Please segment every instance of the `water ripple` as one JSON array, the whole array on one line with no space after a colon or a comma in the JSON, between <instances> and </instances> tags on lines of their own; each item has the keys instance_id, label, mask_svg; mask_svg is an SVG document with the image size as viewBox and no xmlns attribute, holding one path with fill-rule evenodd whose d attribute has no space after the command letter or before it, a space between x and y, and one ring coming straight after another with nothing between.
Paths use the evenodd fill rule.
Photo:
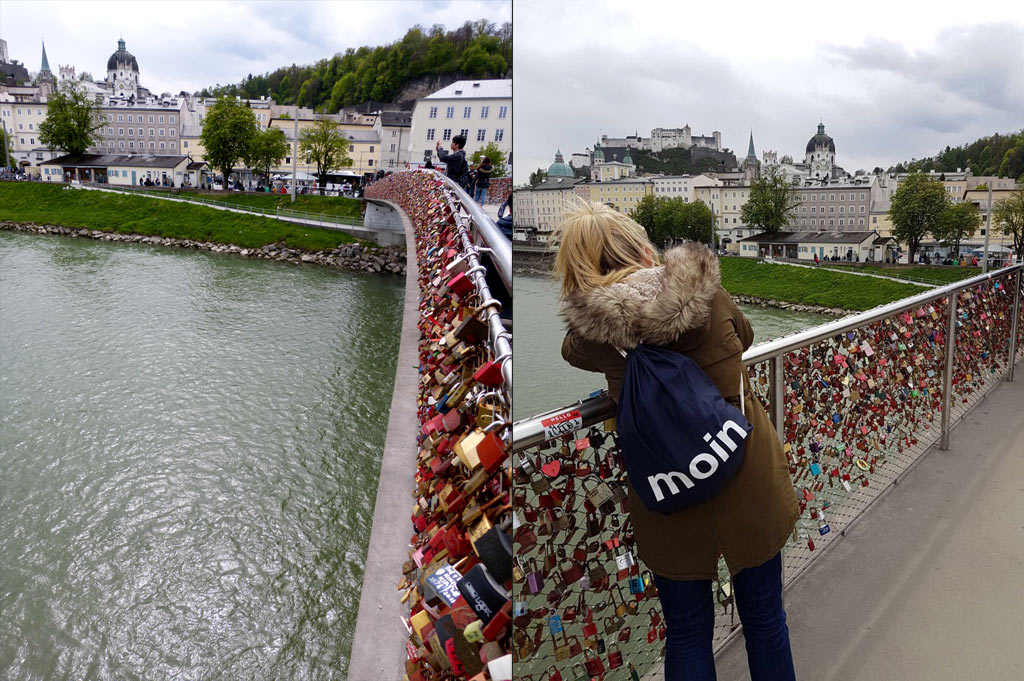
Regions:
<instances>
[{"instance_id":1,"label":"water ripple","mask_svg":"<svg viewBox=\"0 0 1024 681\"><path fill-rule=\"evenodd\" d=\"M0 232L0 601L0 677L7 679L344 679L355 618L395 366L402 291L400 281L204 253Z\"/></svg>"}]
</instances>

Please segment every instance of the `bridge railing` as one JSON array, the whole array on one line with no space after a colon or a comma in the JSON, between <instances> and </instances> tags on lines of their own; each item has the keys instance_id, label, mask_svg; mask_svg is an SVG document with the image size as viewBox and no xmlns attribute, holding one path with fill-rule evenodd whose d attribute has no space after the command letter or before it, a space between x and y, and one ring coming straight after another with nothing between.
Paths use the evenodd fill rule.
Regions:
<instances>
[{"instance_id":1,"label":"bridge railing","mask_svg":"<svg viewBox=\"0 0 1024 681\"><path fill-rule=\"evenodd\" d=\"M511 497L510 438L512 370L511 335L502 323L501 304L488 286L485 255L490 255L491 265L511 275L511 251L495 239L504 239L493 223L464 192L454 190L441 175L427 171L401 171L371 183L365 197L397 204L413 225L419 282L419 367L417 441L409 445L409 456L416 460L416 490L413 494L409 559L405 566L395 565L395 575L375 575L376 580L396 578L402 566L402 601L410 605L407 676L411 679L440 678L451 665L445 644L456 621L461 631L479 618L478 637L458 641L452 654L474 676L481 668L481 647L496 666L511 671L511 656L505 652L511 633ZM392 654L372 650L373 641L355 642L365 647L359 655ZM395 500L378 498L377 504L395 505ZM469 598L467 594L490 594L489 599Z\"/></svg>"},{"instance_id":2,"label":"bridge railing","mask_svg":"<svg viewBox=\"0 0 1024 681\"><path fill-rule=\"evenodd\" d=\"M784 552L784 581L789 584L829 547L935 442L947 449L950 429L1002 379L1012 380L1015 361L1024 357L1024 325L1021 318L1021 264L946 286L750 348L743 357L753 384L783 442L802 512ZM605 669L605 681L627 681L633 669L641 676L659 664L664 647L663 619L650 576L637 556L625 504L617 502L614 512L587 515L583 499L602 482L624 490L624 473L614 434L615 405L606 394L513 423L513 462L516 472L517 554L519 580L514 585L516 675L545 679L558 670L564 679L575 679L586 670ZM734 634L739 627L727 568L720 562L719 578L712 586L716 602L715 649Z\"/></svg>"}]
</instances>

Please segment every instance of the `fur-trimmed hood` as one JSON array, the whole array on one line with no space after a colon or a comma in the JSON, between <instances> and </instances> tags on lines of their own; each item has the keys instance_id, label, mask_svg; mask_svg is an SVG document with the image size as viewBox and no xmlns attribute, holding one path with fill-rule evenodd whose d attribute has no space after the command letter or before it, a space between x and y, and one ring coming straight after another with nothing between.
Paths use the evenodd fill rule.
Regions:
<instances>
[{"instance_id":1,"label":"fur-trimmed hood","mask_svg":"<svg viewBox=\"0 0 1024 681\"><path fill-rule=\"evenodd\" d=\"M690 243L667 250L663 255L663 266L636 271L620 282L588 291L571 294L564 302L561 315L571 329L587 340L611 345L628 351L642 342L657 345L669 345L683 334L706 326L709 320L712 302L720 285L720 269L717 256L703 244Z\"/></svg>"}]
</instances>

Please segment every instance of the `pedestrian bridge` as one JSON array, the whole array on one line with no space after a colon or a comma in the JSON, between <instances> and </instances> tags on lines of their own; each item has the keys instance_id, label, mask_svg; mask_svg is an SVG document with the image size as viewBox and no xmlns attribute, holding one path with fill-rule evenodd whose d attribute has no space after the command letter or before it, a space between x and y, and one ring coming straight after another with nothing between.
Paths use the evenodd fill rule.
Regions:
<instances>
[{"instance_id":1,"label":"pedestrian bridge","mask_svg":"<svg viewBox=\"0 0 1024 681\"><path fill-rule=\"evenodd\" d=\"M751 348L743 359L785 446L802 513L783 553L786 599L798 679L1024 679L1024 651L1018 643L1024 624L1024 522L1018 508L1024 495L1024 385L1013 381L1014 367L1024 355L1024 326L1021 322L1021 265L966 280ZM661 678L663 637L657 602L642 561L631 567L632 533L621 506L604 521L585 514L585 496L606 484L616 499L623 475L613 433L614 404L603 395L515 423L512 447L517 474L517 557L527 578L515 584L517 677L587 679L603 669L605 681ZM725 564L715 584L719 679L747 679L745 652ZM541 467L556 458L563 463L555 476L547 476ZM572 560L583 566L582 574L566 569Z\"/></svg>"}]
</instances>

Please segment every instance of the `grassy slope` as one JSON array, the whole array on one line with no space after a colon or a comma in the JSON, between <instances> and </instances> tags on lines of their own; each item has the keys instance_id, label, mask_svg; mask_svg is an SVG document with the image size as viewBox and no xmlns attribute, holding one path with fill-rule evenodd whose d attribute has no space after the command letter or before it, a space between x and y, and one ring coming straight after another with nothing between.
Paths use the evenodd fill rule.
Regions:
<instances>
[{"instance_id":1,"label":"grassy slope","mask_svg":"<svg viewBox=\"0 0 1024 681\"><path fill-rule=\"evenodd\" d=\"M133 233L236 245L251 248L282 241L291 247L314 251L332 248L358 240L340 231L293 225L276 220L149 198L75 189L43 184L2 182L0 186L0 220L31 222L124 233Z\"/></svg>"},{"instance_id":2,"label":"grassy slope","mask_svg":"<svg viewBox=\"0 0 1024 681\"><path fill-rule=\"evenodd\" d=\"M721 259L722 284L730 293L791 302L854 310L865 310L925 291L924 287L818 269L812 269L775 264L760 263L752 259L729 257Z\"/></svg>"},{"instance_id":3,"label":"grassy slope","mask_svg":"<svg viewBox=\"0 0 1024 681\"><path fill-rule=\"evenodd\" d=\"M361 218L361 201L357 199L309 195L298 195L293 205L288 195L274 194L247 194L230 192L203 193L201 198L208 198L221 202L270 210L278 208L318 214L322 212L334 216ZM199 196L196 192L182 191L185 196Z\"/></svg>"},{"instance_id":4,"label":"grassy slope","mask_svg":"<svg viewBox=\"0 0 1024 681\"><path fill-rule=\"evenodd\" d=\"M848 269L887 276L908 277L937 284L949 284L981 273L981 267L953 267L949 266L941 267L928 266L896 267L892 268L868 266L861 267L853 266L840 266Z\"/></svg>"}]
</instances>

